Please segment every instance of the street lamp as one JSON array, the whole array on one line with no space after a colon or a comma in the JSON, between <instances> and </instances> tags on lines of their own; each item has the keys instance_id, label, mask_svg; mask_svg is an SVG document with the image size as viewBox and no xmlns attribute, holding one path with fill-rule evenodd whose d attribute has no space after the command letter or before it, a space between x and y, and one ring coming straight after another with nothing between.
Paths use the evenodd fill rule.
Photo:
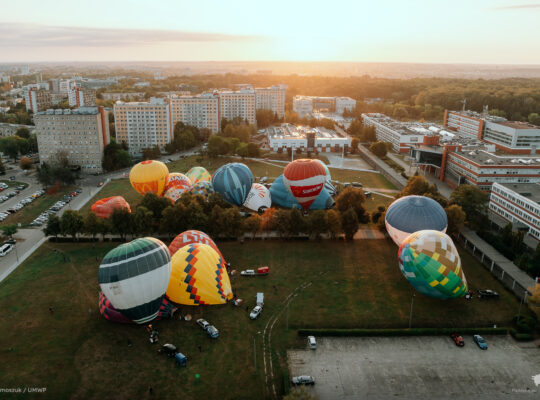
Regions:
<instances>
[{"instance_id":1,"label":"street lamp","mask_svg":"<svg viewBox=\"0 0 540 400\"><path fill-rule=\"evenodd\" d=\"M409 316L409 330L411 327L412 323L412 319L413 309L415 293L413 293L411 299L410 318Z\"/></svg>"}]
</instances>

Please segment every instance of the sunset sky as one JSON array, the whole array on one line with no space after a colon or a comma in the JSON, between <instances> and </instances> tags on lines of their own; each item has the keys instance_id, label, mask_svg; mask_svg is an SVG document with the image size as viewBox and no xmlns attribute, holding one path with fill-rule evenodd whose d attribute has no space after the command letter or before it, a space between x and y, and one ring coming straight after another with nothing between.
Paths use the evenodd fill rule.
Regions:
<instances>
[{"instance_id":1,"label":"sunset sky","mask_svg":"<svg viewBox=\"0 0 540 400\"><path fill-rule=\"evenodd\" d=\"M540 64L540 2L529 1L487 0L423 1L419 0L317 1L274 0L268 2L250 1L183 1L113 0L69 1L24 0L7 2L3 5L0 19L0 62L44 61L328 61L454 63Z\"/></svg>"}]
</instances>

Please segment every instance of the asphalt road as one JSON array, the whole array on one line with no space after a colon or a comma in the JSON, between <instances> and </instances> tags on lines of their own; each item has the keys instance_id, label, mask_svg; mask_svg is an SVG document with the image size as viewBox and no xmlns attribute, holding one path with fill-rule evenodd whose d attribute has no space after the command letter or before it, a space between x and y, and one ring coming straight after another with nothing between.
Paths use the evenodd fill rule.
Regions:
<instances>
[{"instance_id":1,"label":"asphalt road","mask_svg":"<svg viewBox=\"0 0 540 400\"><path fill-rule=\"evenodd\" d=\"M532 377L540 373L540 350L533 348L520 348L512 338L504 336L485 336L489 349L485 351L479 349L469 335L464 337L466 345L459 349L448 336L434 337L391 337L351 338L317 338L318 346L317 350L288 350L290 376L310 375L315 378L315 385L307 389L320 400L353 399L462 399L488 400L497 399L540 399L540 387L536 387Z\"/></svg>"}]
</instances>

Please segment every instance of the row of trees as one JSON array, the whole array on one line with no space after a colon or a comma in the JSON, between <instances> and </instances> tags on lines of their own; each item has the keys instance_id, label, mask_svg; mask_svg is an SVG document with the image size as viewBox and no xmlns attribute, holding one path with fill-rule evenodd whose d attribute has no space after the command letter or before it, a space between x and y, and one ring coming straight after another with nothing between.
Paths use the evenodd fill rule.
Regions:
<instances>
[{"instance_id":1,"label":"row of trees","mask_svg":"<svg viewBox=\"0 0 540 400\"><path fill-rule=\"evenodd\" d=\"M168 153L173 153L177 151L181 151L190 149L201 143L206 142L211 135L211 131L209 129L205 128L200 129L194 126L184 124L183 122L176 122L174 129L174 139L164 147Z\"/></svg>"},{"instance_id":2,"label":"row of trees","mask_svg":"<svg viewBox=\"0 0 540 400\"><path fill-rule=\"evenodd\" d=\"M25 128L20 128L16 135L0 138L0 152L11 158L15 161L19 155L25 155L31 153L35 153L38 151L37 142L36 134L30 135L28 131L28 136L25 137L24 135L28 130ZM19 136L20 133L24 136Z\"/></svg>"}]
</instances>

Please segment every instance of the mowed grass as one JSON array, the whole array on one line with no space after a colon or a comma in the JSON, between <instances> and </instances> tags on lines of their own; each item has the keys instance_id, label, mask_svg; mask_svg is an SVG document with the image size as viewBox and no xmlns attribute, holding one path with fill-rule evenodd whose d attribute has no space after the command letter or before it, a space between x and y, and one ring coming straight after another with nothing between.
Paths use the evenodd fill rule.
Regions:
<instances>
[{"instance_id":1,"label":"mowed grass","mask_svg":"<svg viewBox=\"0 0 540 400\"><path fill-rule=\"evenodd\" d=\"M0 284L0 307L2 311L0 345L1 356L0 371L3 387L48 387L44 398L100 399L105 398L125 399L148 398L149 387L153 388L155 398L174 399L257 399L266 397L262 357L262 332L271 316L281 313L272 333L272 351L278 388L282 384L279 370L285 368L286 348L303 346L303 340L296 335L295 328L395 328L408 326L411 296L415 292L398 270L396 257L397 247L387 240L364 240L347 243L334 241L311 242L307 241L283 242L279 241L231 242L218 243L223 255L236 271L268 265L271 273L265 277L237 277L231 280L235 294L246 301L242 308L230 305L197 307L179 306L179 313L192 315L193 321L165 320L154 323L160 333L160 344L173 343L188 357L188 368L177 369L173 361L156 353L158 346L149 344L147 332L140 326L110 323L99 315L97 272L101 258L117 244L105 243L46 244ZM419 294L415 297L412 327L442 326L449 327L508 325L520 305L476 260L462 252L463 267L471 289L490 288L501 292L500 300L488 301L458 299L450 301L433 300ZM254 321L249 320L247 310L254 308L256 292L265 292L265 306L261 317ZM220 329L220 337L213 341L194 323L201 316ZM283 300L299 286L312 282L293 299L289 309L289 330L285 329L286 312L282 309ZM254 367L254 339L257 352L257 372ZM67 254L66 261L55 249Z\"/></svg>"}]
</instances>

